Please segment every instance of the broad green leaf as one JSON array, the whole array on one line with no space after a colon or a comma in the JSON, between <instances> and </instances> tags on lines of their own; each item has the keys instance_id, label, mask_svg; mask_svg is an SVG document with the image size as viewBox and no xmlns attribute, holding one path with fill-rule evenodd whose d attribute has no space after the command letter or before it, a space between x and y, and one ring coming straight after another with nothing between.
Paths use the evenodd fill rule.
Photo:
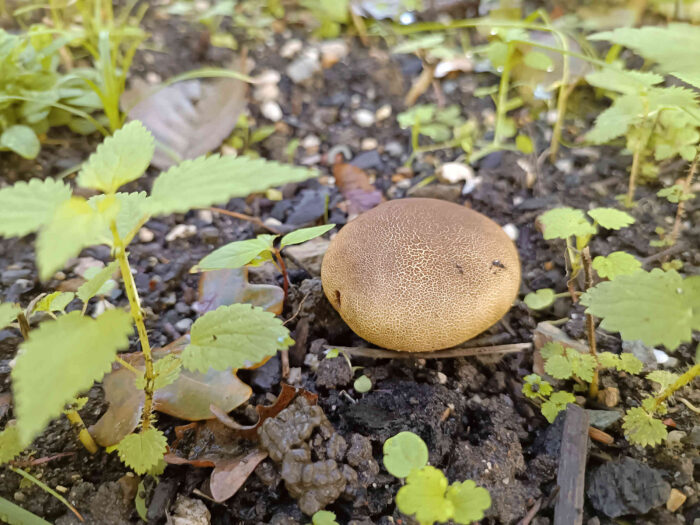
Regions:
<instances>
[{"instance_id":1,"label":"broad green leaf","mask_svg":"<svg viewBox=\"0 0 700 525\"><path fill-rule=\"evenodd\" d=\"M305 169L261 159L213 155L185 161L163 173L155 180L151 194L151 209L153 216L187 211L194 208L208 207L215 204L228 202L232 197L244 197L257 192L262 192L269 188L293 182L299 182L315 176L315 172Z\"/></svg>"},{"instance_id":2,"label":"broad green leaf","mask_svg":"<svg viewBox=\"0 0 700 525\"><path fill-rule=\"evenodd\" d=\"M617 369L620 363L620 356L611 352L599 352L597 356L601 367L604 368L613 368Z\"/></svg>"},{"instance_id":3,"label":"broad green leaf","mask_svg":"<svg viewBox=\"0 0 700 525\"><path fill-rule=\"evenodd\" d=\"M276 236L267 234L263 234L255 238L242 241L234 241L217 249L205 257L197 264L195 268L200 271L205 271L223 269L233 269L242 267L250 263L258 256L273 249L273 242Z\"/></svg>"},{"instance_id":4,"label":"broad green leaf","mask_svg":"<svg viewBox=\"0 0 700 525\"><path fill-rule=\"evenodd\" d=\"M553 304L556 298L554 290L548 288L544 288L527 294L524 299L525 304L530 308L534 310L539 310L547 308Z\"/></svg>"},{"instance_id":5,"label":"broad green leaf","mask_svg":"<svg viewBox=\"0 0 700 525\"><path fill-rule=\"evenodd\" d=\"M61 414L65 404L73 400L77 394L89 388L111 370L111 364L115 358L117 350L129 347L128 337L133 330L131 316L122 310L114 309L105 312L95 320L83 316L77 311L66 314L53 321L47 321L31 332L29 339L21 345L12 374L15 408L21 440L27 443L43 430L51 419Z\"/></svg>"},{"instance_id":6,"label":"broad green leaf","mask_svg":"<svg viewBox=\"0 0 700 525\"><path fill-rule=\"evenodd\" d=\"M107 138L98 147L95 153L90 156L77 177L77 184L82 187L96 189L108 194L115 193L119 187L140 177L148 167L154 153L154 140L152 135L139 121L131 121L115 132L113 136Z\"/></svg>"},{"instance_id":7,"label":"broad green leaf","mask_svg":"<svg viewBox=\"0 0 700 525\"><path fill-rule=\"evenodd\" d=\"M42 298L36 305L33 312L38 312L43 311L48 312L52 312L56 311L63 312L68 305L75 297L75 293L71 292L54 292Z\"/></svg>"},{"instance_id":8,"label":"broad green leaf","mask_svg":"<svg viewBox=\"0 0 700 525\"><path fill-rule=\"evenodd\" d=\"M605 256L598 256L594 258L592 265L600 277L612 280L620 275L628 275L641 270L642 266L641 262L629 253L621 251L617 251Z\"/></svg>"},{"instance_id":9,"label":"broad green leaf","mask_svg":"<svg viewBox=\"0 0 700 525\"><path fill-rule=\"evenodd\" d=\"M645 108L639 96L635 95L624 95L617 98L611 106L597 116L594 127L586 134L586 139L595 144L604 144L627 133L628 128L644 116L645 112Z\"/></svg>"},{"instance_id":10,"label":"broad green leaf","mask_svg":"<svg viewBox=\"0 0 700 525\"><path fill-rule=\"evenodd\" d=\"M658 393L664 390L673 384L679 378L678 374L669 371L661 370L657 370L647 374L646 377L649 380L659 384Z\"/></svg>"},{"instance_id":11,"label":"broad green leaf","mask_svg":"<svg viewBox=\"0 0 700 525\"><path fill-rule=\"evenodd\" d=\"M326 224L326 225L304 228L289 233L283 236L280 243L280 248L291 245L300 244L322 235L334 228L336 224Z\"/></svg>"},{"instance_id":12,"label":"broad green leaf","mask_svg":"<svg viewBox=\"0 0 700 525\"><path fill-rule=\"evenodd\" d=\"M558 238L561 239L566 239L572 236L578 236L593 235L596 231L592 224L587 220L582 210L566 207L560 207L548 211L539 216L539 221L542 225L544 239L549 240Z\"/></svg>"},{"instance_id":13,"label":"broad green leaf","mask_svg":"<svg viewBox=\"0 0 700 525\"><path fill-rule=\"evenodd\" d=\"M552 386L546 381L536 374L529 374L523 378L524 382L522 390L526 397L532 399L541 398L545 398L551 394L552 390Z\"/></svg>"},{"instance_id":14,"label":"broad green leaf","mask_svg":"<svg viewBox=\"0 0 700 525\"><path fill-rule=\"evenodd\" d=\"M642 371L643 367L643 363L636 357L630 353L622 353L620 356L620 362L617 367L618 371L623 371L634 375L638 374Z\"/></svg>"},{"instance_id":15,"label":"broad green leaf","mask_svg":"<svg viewBox=\"0 0 700 525\"><path fill-rule=\"evenodd\" d=\"M563 380L571 378L574 371L573 370L572 361L563 355L555 355L545 360L544 370L547 374L557 379Z\"/></svg>"},{"instance_id":16,"label":"broad green leaf","mask_svg":"<svg viewBox=\"0 0 700 525\"><path fill-rule=\"evenodd\" d=\"M554 356L565 356L565 349L561 343L551 341L547 343L540 349L540 353L543 359L548 359Z\"/></svg>"},{"instance_id":17,"label":"broad green leaf","mask_svg":"<svg viewBox=\"0 0 700 525\"><path fill-rule=\"evenodd\" d=\"M546 54L542 52L538 51L530 51L525 54L523 61L525 65L531 68L543 71L549 71L553 70L554 66L551 58Z\"/></svg>"},{"instance_id":18,"label":"broad green leaf","mask_svg":"<svg viewBox=\"0 0 700 525\"><path fill-rule=\"evenodd\" d=\"M141 475L149 471L161 461L167 449L167 440L164 434L159 430L152 426L143 432L130 434L120 441L116 448L122 462L134 471L137 475Z\"/></svg>"},{"instance_id":19,"label":"broad green leaf","mask_svg":"<svg viewBox=\"0 0 700 525\"><path fill-rule=\"evenodd\" d=\"M119 192L114 195L119 203L119 212L116 217L117 226L117 230L121 239L127 244L132 240L127 237L131 232L133 234L138 233L134 229L142 223L150 216L149 202L149 198L145 192L137 192L127 193ZM106 199L112 198L106 195L98 195L87 200L92 206L96 207ZM112 237L111 232L108 232L109 237Z\"/></svg>"},{"instance_id":20,"label":"broad green leaf","mask_svg":"<svg viewBox=\"0 0 700 525\"><path fill-rule=\"evenodd\" d=\"M356 392L361 393L366 393L372 389L372 383L370 379L366 375L362 375L354 381L353 386Z\"/></svg>"},{"instance_id":21,"label":"broad green leaf","mask_svg":"<svg viewBox=\"0 0 700 525\"><path fill-rule=\"evenodd\" d=\"M278 350L287 348L291 343L288 331L274 315L259 308L244 304L236 304L229 306L222 306L197 319L192 326L190 334L191 342L181 355L183 366L190 370L206 372L211 368L218 370L234 369L250 367L275 354Z\"/></svg>"},{"instance_id":22,"label":"broad green leaf","mask_svg":"<svg viewBox=\"0 0 700 525\"><path fill-rule=\"evenodd\" d=\"M33 159L38 155L41 146L38 138L35 132L31 127L24 125L14 125L5 129L0 136L0 148L5 148L10 150L27 159Z\"/></svg>"},{"instance_id":23,"label":"broad green leaf","mask_svg":"<svg viewBox=\"0 0 700 525\"><path fill-rule=\"evenodd\" d=\"M566 409L568 403L575 403L576 398L572 393L564 391L559 391L552 394L547 401L542 404L541 409L542 415L547 419L549 423L553 423L558 413Z\"/></svg>"},{"instance_id":24,"label":"broad green leaf","mask_svg":"<svg viewBox=\"0 0 700 525\"><path fill-rule=\"evenodd\" d=\"M112 276L119 267L119 262L115 260L102 269L98 269L96 273L88 278L89 280L79 287L77 294L78 298L85 303L93 297L97 295L103 295L109 293L114 287L116 283L112 280Z\"/></svg>"},{"instance_id":25,"label":"broad green leaf","mask_svg":"<svg viewBox=\"0 0 700 525\"><path fill-rule=\"evenodd\" d=\"M424 441L417 435L411 432L404 431L399 433L385 441L383 447L383 463L388 472L394 476L400 478L406 478L413 470L422 468L428 463L428 450Z\"/></svg>"},{"instance_id":26,"label":"broad green leaf","mask_svg":"<svg viewBox=\"0 0 700 525\"><path fill-rule=\"evenodd\" d=\"M99 206L99 210L95 210L86 200L78 197L72 197L59 206L51 223L39 232L36 245L36 255L40 278L46 280L64 265L69 258L77 256L83 248L97 244L112 242L110 238L106 236L109 224L118 213L118 202L114 199L105 199Z\"/></svg>"},{"instance_id":27,"label":"broad green leaf","mask_svg":"<svg viewBox=\"0 0 700 525\"><path fill-rule=\"evenodd\" d=\"M1 330L16 320L17 314L21 312L21 308L17 305L12 303L0 303L0 330Z\"/></svg>"},{"instance_id":28,"label":"broad green leaf","mask_svg":"<svg viewBox=\"0 0 700 525\"><path fill-rule=\"evenodd\" d=\"M488 509L491 505L491 498L489 492L484 488L478 487L474 481L470 480L453 483L447 490L446 497L452 504L454 508L453 521L459 524L467 525L480 520L484 517L484 511Z\"/></svg>"},{"instance_id":29,"label":"broad green leaf","mask_svg":"<svg viewBox=\"0 0 700 525\"><path fill-rule=\"evenodd\" d=\"M604 69L587 74L585 78L588 83L595 87L630 95L637 96L646 89L663 82L663 76L652 72L647 72L613 68L609 67Z\"/></svg>"},{"instance_id":30,"label":"broad green leaf","mask_svg":"<svg viewBox=\"0 0 700 525\"><path fill-rule=\"evenodd\" d=\"M700 330L700 276L695 276L684 279L674 270L666 272L659 269L655 269L650 272L639 271L629 275L621 275L611 281L603 282L588 290L581 298L581 303L588 307L586 312L602 319L601 327L606 330L620 333L623 339L629 341L640 339L648 346L665 345L667 349L673 350L683 343L691 340L693 330Z\"/></svg>"},{"instance_id":31,"label":"broad green leaf","mask_svg":"<svg viewBox=\"0 0 700 525\"><path fill-rule=\"evenodd\" d=\"M668 433L665 425L659 420L655 418L640 407L629 409L623 419L623 423L622 427L629 442L636 445L645 446L654 446L664 441Z\"/></svg>"},{"instance_id":32,"label":"broad green leaf","mask_svg":"<svg viewBox=\"0 0 700 525\"><path fill-rule=\"evenodd\" d=\"M4 498L0 497L0 519L10 525L51 525L50 522L43 519L27 510Z\"/></svg>"},{"instance_id":33,"label":"broad green leaf","mask_svg":"<svg viewBox=\"0 0 700 525\"><path fill-rule=\"evenodd\" d=\"M312 517L312 525L339 525L336 519L335 513L328 511L322 510L316 512Z\"/></svg>"},{"instance_id":34,"label":"broad green leaf","mask_svg":"<svg viewBox=\"0 0 700 525\"><path fill-rule=\"evenodd\" d=\"M571 364L572 371L573 375L588 383L592 382L594 371L597 365L595 358L589 354L584 354L572 349L568 349L566 354Z\"/></svg>"},{"instance_id":35,"label":"broad green leaf","mask_svg":"<svg viewBox=\"0 0 700 525\"><path fill-rule=\"evenodd\" d=\"M56 209L71 196L70 187L61 181L48 178L42 181L34 178L27 183L20 182L0 190L0 234L7 237L22 236L36 231L44 225L50 222Z\"/></svg>"},{"instance_id":36,"label":"broad green leaf","mask_svg":"<svg viewBox=\"0 0 700 525\"><path fill-rule=\"evenodd\" d=\"M15 424L7 424L4 429L5 430L0 431L0 465L11 461L22 452L25 447L22 443L18 429Z\"/></svg>"},{"instance_id":37,"label":"broad green leaf","mask_svg":"<svg viewBox=\"0 0 700 525\"><path fill-rule=\"evenodd\" d=\"M596 208L589 211L588 215L594 219L600 226L606 229L618 230L628 226L635 222L635 219L627 213L613 208Z\"/></svg>"},{"instance_id":38,"label":"broad green leaf","mask_svg":"<svg viewBox=\"0 0 700 525\"><path fill-rule=\"evenodd\" d=\"M420 525L431 525L437 522L446 522L454 515L454 506L452 502L446 499L447 481L445 475L439 470L429 465L412 471L406 479L406 484L399 489L395 498L396 505L402 513L414 516Z\"/></svg>"}]
</instances>

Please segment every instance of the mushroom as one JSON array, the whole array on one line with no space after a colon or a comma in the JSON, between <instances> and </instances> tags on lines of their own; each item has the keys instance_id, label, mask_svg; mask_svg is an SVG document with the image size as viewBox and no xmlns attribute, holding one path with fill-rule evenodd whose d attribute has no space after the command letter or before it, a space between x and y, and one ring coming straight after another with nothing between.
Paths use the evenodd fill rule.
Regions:
<instances>
[{"instance_id":1,"label":"mushroom","mask_svg":"<svg viewBox=\"0 0 700 525\"><path fill-rule=\"evenodd\" d=\"M362 214L342 228L331 242L322 262L321 277L325 295L354 333L374 344L389 349L411 352L440 350L459 344L481 333L502 318L512 305L520 286L520 265L516 247L499 225L482 214L454 203L429 198L405 198L386 202Z\"/></svg>"}]
</instances>

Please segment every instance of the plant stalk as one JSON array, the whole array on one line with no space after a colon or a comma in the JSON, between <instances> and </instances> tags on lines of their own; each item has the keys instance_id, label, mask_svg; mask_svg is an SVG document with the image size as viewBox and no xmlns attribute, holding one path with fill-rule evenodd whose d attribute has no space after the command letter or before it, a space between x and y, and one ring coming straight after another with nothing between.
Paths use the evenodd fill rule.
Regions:
<instances>
[{"instance_id":1,"label":"plant stalk","mask_svg":"<svg viewBox=\"0 0 700 525\"><path fill-rule=\"evenodd\" d=\"M283 286L284 298L283 302L286 302L287 297L288 293L289 283L288 272L284 261L281 253L279 249L275 249L274 255L281 273L283 277Z\"/></svg>"},{"instance_id":2,"label":"plant stalk","mask_svg":"<svg viewBox=\"0 0 700 525\"><path fill-rule=\"evenodd\" d=\"M508 42L505 61L499 84L496 125L494 135L493 146L497 146L500 145L502 138L503 128L507 107L507 98L509 87L509 79L512 65L511 64L511 59L514 48L513 42Z\"/></svg>"},{"instance_id":3,"label":"plant stalk","mask_svg":"<svg viewBox=\"0 0 700 525\"><path fill-rule=\"evenodd\" d=\"M652 131L650 129L649 132L643 135L640 138L634 150L628 190L624 203L626 207L631 208L634 204L634 196L636 188L638 176L640 169L642 155Z\"/></svg>"},{"instance_id":4,"label":"plant stalk","mask_svg":"<svg viewBox=\"0 0 700 525\"><path fill-rule=\"evenodd\" d=\"M142 414L141 433L150 428L153 405L153 399L155 375L151 351L137 289L131 271L125 246L118 233L116 221L112 221L111 226L116 260L118 260L127 297L129 301L132 318L136 326L143 353L145 366L145 384L144 388L145 400Z\"/></svg>"},{"instance_id":5,"label":"plant stalk","mask_svg":"<svg viewBox=\"0 0 700 525\"><path fill-rule=\"evenodd\" d=\"M87 429L79 413L74 409L70 409L65 412L67 418L71 424L78 432L78 438L83 445L90 454L95 454L98 450L98 446Z\"/></svg>"},{"instance_id":6,"label":"plant stalk","mask_svg":"<svg viewBox=\"0 0 700 525\"><path fill-rule=\"evenodd\" d=\"M655 398L654 407L654 411L658 410L662 403L668 399L673 393L689 383L694 379L700 375L700 363L697 363L682 375L671 385L665 389Z\"/></svg>"},{"instance_id":7,"label":"plant stalk","mask_svg":"<svg viewBox=\"0 0 700 525\"><path fill-rule=\"evenodd\" d=\"M590 314L585 314L586 318L587 340L588 338L590 356L591 354L597 363L593 373L593 377L590 383L589 390L589 397L593 399L597 398L599 387L599 369L600 367L597 356L597 350L595 330L595 318ZM585 280L585 287L586 291L593 286L593 273L590 252L587 246L581 251Z\"/></svg>"},{"instance_id":8,"label":"plant stalk","mask_svg":"<svg viewBox=\"0 0 700 525\"><path fill-rule=\"evenodd\" d=\"M676 244L680 231L681 223L685 207L685 200L680 200L678 203L677 210L672 231L670 237L670 241L672 246ZM700 156L700 151L698 151L690 166L687 176L683 184L683 193L690 193L691 184L696 172L697 166Z\"/></svg>"}]
</instances>

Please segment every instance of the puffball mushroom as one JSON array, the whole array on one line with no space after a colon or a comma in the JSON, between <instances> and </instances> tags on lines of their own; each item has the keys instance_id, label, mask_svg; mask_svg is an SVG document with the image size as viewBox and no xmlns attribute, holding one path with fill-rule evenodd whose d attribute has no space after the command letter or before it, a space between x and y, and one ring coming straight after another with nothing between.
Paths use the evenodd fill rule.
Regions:
<instances>
[{"instance_id":1,"label":"puffball mushroom","mask_svg":"<svg viewBox=\"0 0 700 525\"><path fill-rule=\"evenodd\" d=\"M354 333L374 344L389 349L411 352L439 350L457 345L481 333L502 318L512 305L520 286L520 264L516 247L499 225L480 213L450 202L425 198L405 198L386 202L362 214L342 228L331 242L322 262L321 277L325 295Z\"/></svg>"}]
</instances>

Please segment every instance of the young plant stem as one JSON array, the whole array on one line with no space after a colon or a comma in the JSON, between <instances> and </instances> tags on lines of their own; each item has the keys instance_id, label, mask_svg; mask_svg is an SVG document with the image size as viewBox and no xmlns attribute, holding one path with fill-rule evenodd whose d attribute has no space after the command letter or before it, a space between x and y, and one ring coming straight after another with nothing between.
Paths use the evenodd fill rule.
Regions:
<instances>
[{"instance_id":1,"label":"young plant stem","mask_svg":"<svg viewBox=\"0 0 700 525\"><path fill-rule=\"evenodd\" d=\"M670 242L672 246L676 244L680 231L681 223L685 207L685 200L680 199L678 203L677 210L672 231L670 237ZM700 151L697 152L691 164L687 175L683 185L683 194L689 193L693 179L695 175L700 154Z\"/></svg>"},{"instance_id":2,"label":"young plant stem","mask_svg":"<svg viewBox=\"0 0 700 525\"><path fill-rule=\"evenodd\" d=\"M289 281L287 269L281 253L279 249L275 249L274 254L275 259L277 263L279 269L282 274L283 278L283 286L284 298L283 303L286 302L287 296L288 295Z\"/></svg>"},{"instance_id":3,"label":"young plant stem","mask_svg":"<svg viewBox=\"0 0 700 525\"><path fill-rule=\"evenodd\" d=\"M667 399L675 392L687 384L700 375L700 363L697 363L682 375L671 385L665 389L657 396L656 396L653 408L655 412L661 405Z\"/></svg>"},{"instance_id":4,"label":"young plant stem","mask_svg":"<svg viewBox=\"0 0 700 525\"><path fill-rule=\"evenodd\" d=\"M597 355L595 328L595 318L590 314L585 314L586 318L586 323L587 335L589 346L589 351L597 363L593 373L593 377L590 383L589 390L589 397L593 399L597 398L599 388L598 384L599 366ZM587 246L581 251L585 280L586 291L593 286L593 275L591 259L589 248Z\"/></svg>"},{"instance_id":5,"label":"young plant stem","mask_svg":"<svg viewBox=\"0 0 700 525\"><path fill-rule=\"evenodd\" d=\"M96 443L85 426L84 422L78 412L74 409L70 409L65 412L68 420L71 424L78 432L78 438L83 445L90 454L94 454L98 452L98 447Z\"/></svg>"},{"instance_id":6,"label":"young plant stem","mask_svg":"<svg viewBox=\"0 0 700 525\"><path fill-rule=\"evenodd\" d=\"M630 176L628 190L624 203L626 207L631 208L634 204L634 195L635 193L637 180L640 169L642 155L652 131L645 132L648 125L643 128L642 133L636 145L633 155L633 159Z\"/></svg>"},{"instance_id":7,"label":"young plant stem","mask_svg":"<svg viewBox=\"0 0 700 525\"><path fill-rule=\"evenodd\" d=\"M509 87L509 80L511 69L511 59L514 48L514 44L508 41L504 66L501 75L499 86L496 123L494 135L493 146L495 147L501 145L504 124L507 108L507 98Z\"/></svg>"},{"instance_id":8,"label":"young plant stem","mask_svg":"<svg viewBox=\"0 0 700 525\"><path fill-rule=\"evenodd\" d=\"M136 326L143 353L145 366L145 384L144 388L145 400L142 415L141 432L145 431L150 427L153 404L153 397L155 376L152 355L139 298L137 290L128 260L126 248L118 233L116 221L112 221L111 228L113 236L115 256L119 263L126 293L129 302L132 317Z\"/></svg>"}]
</instances>

